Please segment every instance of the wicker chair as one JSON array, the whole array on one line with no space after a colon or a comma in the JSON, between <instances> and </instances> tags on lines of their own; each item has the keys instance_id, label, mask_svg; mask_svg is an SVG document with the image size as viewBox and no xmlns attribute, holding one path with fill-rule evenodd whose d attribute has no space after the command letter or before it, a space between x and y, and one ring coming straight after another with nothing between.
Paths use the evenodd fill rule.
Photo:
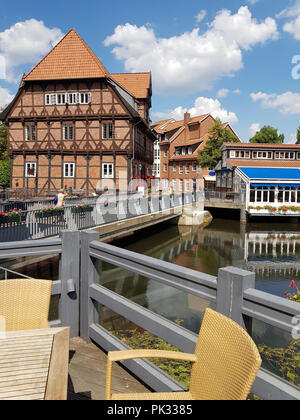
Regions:
<instances>
[{"instance_id":1,"label":"wicker chair","mask_svg":"<svg viewBox=\"0 0 300 420\"><path fill-rule=\"evenodd\" d=\"M9 331L30 330L36 329L49 328L48 318L51 295L52 281L47 280L29 279L14 279L10 280L4 280L0 281L0 321L2 320L2 326L1 330Z\"/></svg>"},{"instance_id":2,"label":"wicker chair","mask_svg":"<svg viewBox=\"0 0 300 420\"><path fill-rule=\"evenodd\" d=\"M243 400L247 398L261 364L261 359L258 350L253 341L244 329L230 319L208 308L205 313L194 355L190 354L169 351L151 350L133 350L108 352L106 394L106 400L229 400ZM193 362L191 374L190 387L189 392L181 392L122 394L111 394L112 363L131 359L146 358L157 358L155 357Z\"/></svg>"}]
</instances>

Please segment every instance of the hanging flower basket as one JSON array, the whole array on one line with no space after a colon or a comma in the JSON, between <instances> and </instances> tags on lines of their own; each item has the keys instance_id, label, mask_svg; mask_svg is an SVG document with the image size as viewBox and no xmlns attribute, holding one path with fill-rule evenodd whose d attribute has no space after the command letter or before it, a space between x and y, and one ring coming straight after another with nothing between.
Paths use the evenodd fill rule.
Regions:
<instances>
[{"instance_id":1,"label":"hanging flower basket","mask_svg":"<svg viewBox=\"0 0 300 420\"><path fill-rule=\"evenodd\" d=\"M4 212L0 213L0 225L7 224L19 224L25 221L26 219L26 213L22 213L22 210L13 209L13 210L6 212Z\"/></svg>"},{"instance_id":2,"label":"hanging flower basket","mask_svg":"<svg viewBox=\"0 0 300 420\"><path fill-rule=\"evenodd\" d=\"M35 214L36 219L40 219L58 216L60 216L64 214L64 209L61 207L57 207L52 206L48 207L43 207L43 209Z\"/></svg>"},{"instance_id":3,"label":"hanging flower basket","mask_svg":"<svg viewBox=\"0 0 300 420\"><path fill-rule=\"evenodd\" d=\"M71 211L72 214L84 213L91 212L93 211L93 207L87 204L78 204L77 206L72 208Z\"/></svg>"}]
</instances>

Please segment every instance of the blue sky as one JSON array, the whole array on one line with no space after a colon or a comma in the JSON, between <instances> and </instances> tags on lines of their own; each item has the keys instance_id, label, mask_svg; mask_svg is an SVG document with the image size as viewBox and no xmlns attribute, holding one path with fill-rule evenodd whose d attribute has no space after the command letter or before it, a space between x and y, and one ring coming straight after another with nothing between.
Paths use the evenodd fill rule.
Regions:
<instances>
[{"instance_id":1,"label":"blue sky","mask_svg":"<svg viewBox=\"0 0 300 420\"><path fill-rule=\"evenodd\" d=\"M152 121L172 116L178 120L186 110L196 115L208 112L230 122L242 141L248 141L253 133L264 125L271 125L284 134L288 143L294 142L297 129L300 125L300 70L296 66L300 61L300 0L239 0L181 1L171 0L144 2L134 0L106 2L97 0L54 0L50 1L32 0L8 2L0 0L1 11L0 30L0 106L8 102L16 92L21 75L29 71L69 29L74 27L93 50L110 72L129 72L152 71L153 91Z\"/></svg>"}]
</instances>

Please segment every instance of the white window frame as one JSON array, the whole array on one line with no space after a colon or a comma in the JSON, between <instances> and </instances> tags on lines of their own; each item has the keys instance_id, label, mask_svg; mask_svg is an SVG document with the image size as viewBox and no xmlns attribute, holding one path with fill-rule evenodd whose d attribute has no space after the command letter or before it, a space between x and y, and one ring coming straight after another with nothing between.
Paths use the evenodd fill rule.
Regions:
<instances>
[{"instance_id":1,"label":"white window frame","mask_svg":"<svg viewBox=\"0 0 300 420\"><path fill-rule=\"evenodd\" d=\"M24 128L24 135L25 141L36 141L36 126L34 125L25 125Z\"/></svg>"},{"instance_id":2,"label":"white window frame","mask_svg":"<svg viewBox=\"0 0 300 420\"><path fill-rule=\"evenodd\" d=\"M59 92L61 93L57 93L45 94L45 105L47 106L60 105L64 105L68 104L72 105L83 104L87 104L91 103L91 92Z\"/></svg>"},{"instance_id":3,"label":"white window frame","mask_svg":"<svg viewBox=\"0 0 300 420\"><path fill-rule=\"evenodd\" d=\"M25 167L25 177L28 178L36 178L36 170L37 166L36 162L26 162ZM34 174L32 175L28 173L28 168L29 170L33 169L34 170Z\"/></svg>"},{"instance_id":4,"label":"white window frame","mask_svg":"<svg viewBox=\"0 0 300 420\"><path fill-rule=\"evenodd\" d=\"M110 140L115 138L115 126L113 122L105 122L107 123L102 123L102 139L106 140L106 139ZM110 135L111 133L111 137Z\"/></svg>"},{"instance_id":5,"label":"white window frame","mask_svg":"<svg viewBox=\"0 0 300 420\"><path fill-rule=\"evenodd\" d=\"M63 124L62 127L62 137L64 141L70 141L74 140L74 125L72 124ZM71 134L72 132L72 136Z\"/></svg>"},{"instance_id":6,"label":"white window frame","mask_svg":"<svg viewBox=\"0 0 300 420\"><path fill-rule=\"evenodd\" d=\"M183 192L183 180L179 179L179 192Z\"/></svg>"},{"instance_id":7,"label":"white window frame","mask_svg":"<svg viewBox=\"0 0 300 420\"><path fill-rule=\"evenodd\" d=\"M179 168L179 174L181 174L182 176L183 172L183 165L184 164L180 163Z\"/></svg>"},{"instance_id":8,"label":"white window frame","mask_svg":"<svg viewBox=\"0 0 300 420\"><path fill-rule=\"evenodd\" d=\"M198 163L194 162L192 164L192 171L195 172L197 171L197 164Z\"/></svg>"},{"instance_id":9,"label":"white window frame","mask_svg":"<svg viewBox=\"0 0 300 420\"><path fill-rule=\"evenodd\" d=\"M236 156L236 151L232 151L231 149L230 154L230 158L235 158Z\"/></svg>"},{"instance_id":10,"label":"white window frame","mask_svg":"<svg viewBox=\"0 0 300 420\"><path fill-rule=\"evenodd\" d=\"M167 165L168 164L164 163L164 172L167 172Z\"/></svg>"},{"instance_id":11,"label":"white window frame","mask_svg":"<svg viewBox=\"0 0 300 420\"><path fill-rule=\"evenodd\" d=\"M75 163L67 162L65 164L64 162L63 173L63 178L75 178Z\"/></svg>"},{"instance_id":12,"label":"white window frame","mask_svg":"<svg viewBox=\"0 0 300 420\"><path fill-rule=\"evenodd\" d=\"M185 166L185 174L187 174L187 176L190 172L189 163L186 163Z\"/></svg>"},{"instance_id":13,"label":"white window frame","mask_svg":"<svg viewBox=\"0 0 300 420\"><path fill-rule=\"evenodd\" d=\"M114 177L114 164L112 163L102 163L102 178L105 179L113 179Z\"/></svg>"},{"instance_id":14,"label":"white window frame","mask_svg":"<svg viewBox=\"0 0 300 420\"><path fill-rule=\"evenodd\" d=\"M176 173L177 171L177 164L175 163L173 163L173 172Z\"/></svg>"}]
</instances>

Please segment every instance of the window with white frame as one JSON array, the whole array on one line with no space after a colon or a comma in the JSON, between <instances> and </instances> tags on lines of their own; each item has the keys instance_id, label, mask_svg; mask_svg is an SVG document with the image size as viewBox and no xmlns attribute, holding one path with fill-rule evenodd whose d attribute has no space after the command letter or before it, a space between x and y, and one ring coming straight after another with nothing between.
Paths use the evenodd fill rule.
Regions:
<instances>
[{"instance_id":1,"label":"window with white frame","mask_svg":"<svg viewBox=\"0 0 300 420\"><path fill-rule=\"evenodd\" d=\"M74 178L75 176L75 163L64 163L64 178Z\"/></svg>"},{"instance_id":2,"label":"window with white frame","mask_svg":"<svg viewBox=\"0 0 300 420\"><path fill-rule=\"evenodd\" d=\"M68 93L64 92L66 93L58 93L46 94L45 97L45 105L49 106L52 105L63 105L68 104L72 105L81 104L89 104L91 101L91 93L89 92L72 92Z\"/></svg>"},{"instance_id":3,"label":"window with white frame","mask_svg":"<svg viewBox=\"0 0 300 420\"><path fill-rule=\"evenodd\" d=\"M173 179L172 182L174 193L176 191L177 187L177 180L175 179Z\"/></svg>"},{"instance_id":4,"label":"window with white frame","mask_svg":"<svg viewBox=\"0 0 300 420\"><path fill-rule=\"evenodd\" d=\"M167 164L164 164L163 169L164 167L164 172L167 172Z\"/></svg>"},{"instance_id":5,"label":"window with white frame","mask_svg":"<svg viewBox=\"0 0 300 420\"><path fill-rule=\"evenodd\" d=\"M190 170L189 163L186 163L185 168L185 173L188 174L190 173Z\"/></svg>"},{"instance_id":6,"label":"window with white frame","mask_svg":"<svg viewBox=\"0 0 300 420\"><path fill-rule=\"evenodd\" d=\"M113 139L115 135L114 123L110 122L108 123L103 123L102 126L102 139Z\"/></svg>"},{"instance_id":7,"label":"window with white frame","mask_svg":"<svg viewBox=\"0 0 300 420\"><path fill-rule=\"evenodd\" d=\"M63 124L62 128L63 136L63 140L74 140L74 128L73 124Z\"/></svg>"},{"instance_id":8,"label":"window with white frame","mask_svg":"<svg viewBox=\"0 0 300 420\"><path fill-rule=\"evenodd\" d=\"M184 164L180 163L179 168L179 174L183 174L183 165Z\"/></svg>"},{"instance_id":9,"label":"window with white frame","mask_svg":"<svg viewBox=\"0 0 300 420\"><path fill-rule=\"evenodd\" d=\"M189 192L190 188L190 180L188 179L186 180L185 181L185 192Z\"/></svg>"},{"instance_id":10,"label":"window with white frame","mask_svg":"<svg viewBox=\"0 0 300 420\"><path fill-rule=\"evenodd\" d=\"M179 180L179 192L182 192L183 190L183 181L181 180Z\"/></svg>"},{"instance_id":11,"label":"window with white frame","mask_svg":"<svg viewBox=\"0 0 300 420\"><path fill-rule=\"evenodd\" d=\"M175 163L173 163L173 172L176 172L177 170L177 164Z\"/></svg>"},{"instance_id":12,"label":"window with white frame","mask_svg":"<svg viewBox=\"0 0 300 420\"><path fill-rule=\"evenodd\" d=\"M36 176L36 163L31 163L27 162L25 165L25 177L30 178L35 178Z\"/></svg>"},{"instance_id":13,"label":"window with white frame","mask_svg":"<svg viewBox=\"0 0 300 420\"><path fill-rule=\"evenodd\" d=\"M198 163L194 162L192 164L192 171L195 172L196 172L197 168L197 164Z\"/></svg>"},{"instance_id":14,"label":"window with white frame","mask_svg":"<svg viewBox=\"0 0 300 420\"><path fill-rule=\"evenodd\" d=\"M35 141L36 139L36 126L32 124L33 125L25 125L24 129L24 133L25 141Z\"/></svg>"},{"instance_id":15,"label":"window with white frame","mask_svg":"<svg viewBox=\"0 0 300 420\"><path fill-rule=\"evenodd\" d=\"M113 178L114 176L114 164L112 163L103 163L102 166L102 178Z\"/></svg>"}]
</instances>

